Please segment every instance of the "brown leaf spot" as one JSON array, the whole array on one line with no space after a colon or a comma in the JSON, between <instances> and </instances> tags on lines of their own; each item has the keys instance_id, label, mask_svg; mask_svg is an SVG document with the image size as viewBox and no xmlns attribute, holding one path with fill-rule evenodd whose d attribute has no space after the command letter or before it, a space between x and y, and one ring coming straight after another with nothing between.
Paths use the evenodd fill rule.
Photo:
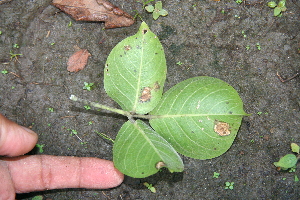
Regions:
<instances>
[{"instance_id":1,"label":"brown leaf spot","mask_svg":"<svg viewBox=\"0 0 300 200\"><path fill-rule=\"evenodd\" d=\"M155 167L157 168L155 169L159 169L166 166L164 162L161 161L157 163Z\"/></svg>"},{"instance_id":2,"label":"brown leaf spot","mask_svg":"<svg viewBox=\"0 0 300 200\"><path fill-rule=\"evenodd\" d=\"M110 29L108 28L113 28L130 26L135 22L132 16L115 6L106 0L75 0L77 1L71 0L53 0L53 5L70 15L76 20L81 21L105 21L105 28Z\"/></svg>"},{"instance_id":3,"label":"brown leaf spot","mask_svg":"<svg viewBox=\"0 0 300 200\"><path fill-rule=\"evenodd\" d=\"M230 132L230 127L228 123L224 122L215 121L214 131L220 135L221 136L225 136L230 135L231 131Z\"/></svg>"},{"instance_id":4,"label":"brown leaf spot","mask_svg":"<svg viewBox=\"0 0 300 200\"><path fill-rule=\"evenodd\" d=\"M67 70L71 72L77 72L83 69L87 63L88 57L92 56L91 55L87 50L88 49L81 49L73 54L69 59L67 65Z\"/></svg>"},{"instance_id":5,"label":"brown leaf spot","mask_svg":"<svg viewBox=\"0 0 300 200\"><path fill-rule=\"evenodd\" d=\"M129 45L125 45L124 47L124 51L125 50L127 51L131 49L131 46Z\"/></svg>"},{"instance_id":6,"label":"brown leaf spot","mask_svg":"<svg viewBox=\"0 0 300 200\"><path fill-rule=\"evenodd\" d=\"M156 91L160 89L160 86L158 82L156 81L154 85L153 89L156 90Z\"/></svg>"},{"instance_id":7,"label":"brown leaf spot","mask_svg":"<svg viewBox=\"0 0 300 200\"><path fill-rule=\"evenodd\" d=\"M141 93L140 100L141 102L145 102L150 101L151 97L151 90L153 90L149 87L144 87Z\"/></svg>"}]
</instances>

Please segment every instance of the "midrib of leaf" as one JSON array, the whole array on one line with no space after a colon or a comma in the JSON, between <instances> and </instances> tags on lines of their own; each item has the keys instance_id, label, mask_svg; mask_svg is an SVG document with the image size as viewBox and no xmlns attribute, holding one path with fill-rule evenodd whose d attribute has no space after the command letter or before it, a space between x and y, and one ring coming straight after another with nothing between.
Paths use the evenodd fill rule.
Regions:
<instances>
[{"instance_id":1,"label":"midrib of leaf","mask_svg":"<svg viewBox=\"0 0 300 200\"><path fill-rule=\"evenodd\" d=\"M142 41L141 57L141 59L139 69L139 75L137 85L136 91L136 95L134 104L133 111L135 111L138 103L139 97L139 92L141 84L142 69L143 63L144 48L144 44ZM144 40L145 34L143 34L142 39L143 42Z\"/></svg>"},{"instance_id":2,"label":"midrib of leaf","mask_svg":"<svg viewBox=\"0 0 300 200\"><path fill-rule=\"evenodd\" d=\"M134 125L137 129L142 135L150 145L159 157L162 159L162 157L160 153L161 152L158 152L156 147L155 146L151 141L146 135L144 131L140 128L140 125L139 127L136 121L134 124Z\"/></svg>"}]
</instances>

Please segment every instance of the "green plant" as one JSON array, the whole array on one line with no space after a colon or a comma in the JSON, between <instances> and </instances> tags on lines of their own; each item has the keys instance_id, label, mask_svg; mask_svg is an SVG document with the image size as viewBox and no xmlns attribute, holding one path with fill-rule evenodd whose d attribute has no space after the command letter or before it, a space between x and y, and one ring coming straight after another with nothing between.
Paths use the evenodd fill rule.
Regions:
<instances>
[{"instance_id":1,"label":"green plant","mask_svg":"<svg viewBox=\"0 0 300 200\"><path fill-rule=\"evenodd\" d=\"M53 112L54 112L54 108L48 108L48 111Z\"/></svg>"},{"instance_id":2,"label":"green plant","mask_svg":"<svg viewBox=\"0 0 300 200\"><path fill-rule=\"evenodd\" d=\"M280 16L283 14L281 13L287 10L287 9L285 5L286 1L287 0L280 0L278 4L276 2L272 1L268 2L268 6L271 8L274 8L274 16Z\"/></svg>"},{"instance_id":3,"label":"green plant","mask_svg":"<svg viewBox=\"0 0 300 200\"><path fill-rule=\"evenodd\" d=\"M14 57L17 61L19 59L16 57L23 55L21 54L17 54L13 53L12 49L10 52L10 59L12 60Z\"/></svg>"},{"instance_id":4,"label":"green plant","mask_svg":"<svg viewBox=\"0 0 300 200\"><path fill-rule=\"evenodd\" d=\"M35 146L39 149L39 153L43 153L44 152L43 147L46 145L42 144L36 144Z\"/></svg>"},{"instance_id":5,"label":"green plant","mask_svg":"<svg viewBox=\"0 0 300 200\"><path fill-rule=\"evenodd\" d=\"M90 110L92 108L88 105L86 105L83 107L87 110Z\"/></svg>"},{"instance_id":6,"label":"green plant","mask_svg":"<svg viewBox=\"0 0 300 200\"><path fill-rule=\"evenodd\" d=\"M214 172L213 178L218 178L220 175L220 173Z\"/></svg>"},{"instance_id":7,"label":"green plant","mask_svg":"<svg viewBox=\"0 0 300 200\"><path fill-rule=\"evenodd\" d=\"M277 168L279 170L289 170L289 172L294 172L296 168L296 165L299 159L299 155L298 157L294 154L288 154L284 156L277 162L274 162L274 164ZM291 143L291 149L293 153L299 154L299 146L295 143Z\"/></svg>"},{"instance_id":8,"label":"green plant","mask_svg":"<svg viewBox=\"0 0 300 200\"><path fill-rule=\"evenodd\" d=\"M156 193L156 191L155 187L151 186L153 185L146 182L144 182L143 185L147 187L152 193Z\"/></svg>"},{"instance_id":9,"label":"green plant","mask_svg":"<svg viewBox=\"0 0 300 200\"><path fill-rule=\"evenodd\" d=\"M13 46L14 48L18 48L21 47L17 44L14 44Z\"/></svg>"},{"instance_id":10,"label":"green plant","mask_svg":"<svg viewBox=\"0 0 300 200\"><path fill-rule=\"evenodd\" d=\"M70 99L98 108L105 109L126 116L129 120L123 124L114 141L113 150L113 159L115 167L128 176L139 178L146 177L156 173L163 167L168 168L170 172L181 172L184 168L182 160L177 152L196 159L210 159L220 156L230 148L237 134L243 116L248 115L244 112L242 101L235 89L225 82L217 78L202 76L191 78L177 84L163 94L163 89L166 78L167 67L163 48L158 38L149 28L144 21L135 35L128 37L116 45L108 56L104 69L104 87L107 94L120 105L121 109L114 108L94 102L90 102L72 95ZM150 126L140 119L149 119Z\"/></svg>"},{"instance_id":11,"label":"green plant","mask_svg":"<svg viewBox=\"0 0 300 200\"><path fill-rule=\"evenodd\" d=\"M234 182L225 182L225 189L230 189L230 190L234 189Z\"/></svg>"},{"instance_id":12,"label":"green plant","mask_svg":"<svg viewBox=\"0 0 300 200\"><path fill-rule=\"evenodd\" d=\"M83 89L86 90L91 91L94 87L94 83L90 83L84 82L84 86Z\"/></svg>"},{"instance_id":13,"label":"green plant","mask_svg":"<svg viewBox=\"0 0 300 200\"><path fill-rule=\"evenodd\" d=\"M154 6L152 5L148 5L145 7L146 11L151 12L149 13L153 13L153 19L156 20L160 17L158 16L164 16L168 15L168 12L164 9L162 7L162 3L161 1L157 1Z\"/></svg>"},{"instance_id":14,"label":"green plant","mask_svg":"<svg viewBox=\"0 0 300 200\"><path fill-rule=\"evenodd\" d=\"M3 74L8 74L9 72L5 69L0 72Z\"/></svg>"},{"instance_id":15,"label":"green plant","mask_svg":"<svg viewBox=\"0 0 300 200\"><path fill-rule=\"evenodd\" d=\"M237 0L235 2L238 4L240 4L244 1L242 0Z\"/></svg>"},{"instance_id":16,"label":"green plant","mask_svg":"<svg viewBox=\"0 0 300 200\"><path fill-rule=\"evenodd\" d=\"M257 42L256 45L257 49L260 50L261 50L261 47L259 42Z\"/></svg>"}]
</instances>

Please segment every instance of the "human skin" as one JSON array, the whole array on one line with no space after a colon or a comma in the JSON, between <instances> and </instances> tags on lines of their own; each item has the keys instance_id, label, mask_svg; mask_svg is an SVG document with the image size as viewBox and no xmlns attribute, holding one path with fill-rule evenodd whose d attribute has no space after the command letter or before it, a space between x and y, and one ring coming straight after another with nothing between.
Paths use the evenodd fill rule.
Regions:
<instances>
[{"instance_id":1,"label":"human skin","mask_svg":"<svg viewBox=\"0 0 300 200\"><path fill-rule=\"evenodd\" d=\"M19 156L30 151L35 145L38 139L37 134L32 131L9 120L0 114L0 155L3 155L0 158L0 199L7 200L15 199L15 193L25 193L33 191L37 191L64 188L77 188L100 189L105 189L115 187L122 183L124 178L124 175L116 169L111 161L95 158L61 156L39 155L27 155Z\"/></svg>"}]
</instances>

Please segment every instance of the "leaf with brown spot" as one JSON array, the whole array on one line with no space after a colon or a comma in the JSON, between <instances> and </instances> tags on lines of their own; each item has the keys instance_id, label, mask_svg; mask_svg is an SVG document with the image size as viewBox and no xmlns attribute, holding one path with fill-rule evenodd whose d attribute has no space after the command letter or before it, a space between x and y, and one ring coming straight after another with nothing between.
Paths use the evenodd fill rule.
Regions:
<instances>
[{"instance_id":1,"label":"leaf with brown spot","mask_svg":"<svg viewBox=\"0 0 300 200\"><path fill-rule=\"evenodd\" d=\"M92 56L91 55L88 51L87 49L81 49L73 54L69 59L67 65L67 70L71 72L77 72L83 69L87 63L88 57Z\"/></svg>"},{"instance_id":2,"label":"leaf with brown spot","mask_svg":"<svg viewBox=\"0 0 300 200\"><path fill-rule=\"evenodd\" d=\"M132 16L105 0L75 0L77 1L71 0L53 0L53 5L70 15L77 21L105 21L105 28L109 29L110 28L125 27L130 26L135 22Z\"/></svg>"}]
</instances>

